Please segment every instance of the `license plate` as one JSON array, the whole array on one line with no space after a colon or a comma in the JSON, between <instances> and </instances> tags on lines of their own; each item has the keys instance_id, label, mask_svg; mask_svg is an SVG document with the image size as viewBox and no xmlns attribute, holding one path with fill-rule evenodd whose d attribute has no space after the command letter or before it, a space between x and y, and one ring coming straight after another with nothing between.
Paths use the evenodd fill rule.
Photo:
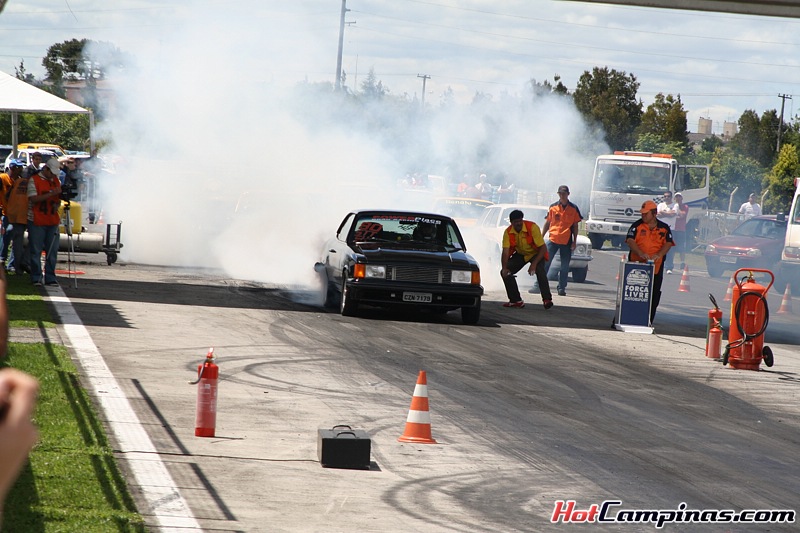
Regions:
<instances>
[{"instance_id":1,"label":"license plate","mask_svg":"<svg viewBox=\"0 0 800 533\"><path fill-rule=\"evenodd\" d=\"M403 292L403 301L407 302L428 303L432 302L432 293Z\"/></svg>"},{"instance_id":2,"label":"license plate","mask_svg":"<svg viewBox=\"0 0 800 533\"><path fill-rule=\"evenodd\" d=\"M729 257L723 256L721 257L720 258L720 262L725 263L732 264L736 264L738 258L734 257Z\"/></svg>"}]
</instances>

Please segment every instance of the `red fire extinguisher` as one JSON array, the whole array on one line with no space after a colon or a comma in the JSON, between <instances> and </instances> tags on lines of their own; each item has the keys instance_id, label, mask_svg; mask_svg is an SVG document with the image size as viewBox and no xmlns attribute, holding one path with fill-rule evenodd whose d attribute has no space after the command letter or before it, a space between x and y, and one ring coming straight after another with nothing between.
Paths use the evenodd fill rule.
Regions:
<instances>
[{"instance_id":1,"label":"red fire extinguisher","mask_svg":"<svg viewBox=\"0 0 800 533\"><path fill-rule=\"evenodd\" d=\"M215 437L217 402L218 380L219 367L214 362L214 350L212 346L209 350L204 362L198 365L198 379L189 383L198 385L197 394L195 428L195 435L202 437Z\"/></svg>"},{"instance_id":2,"label":"red fire extinguisher","mask_svg":"<svg viewBox=\"0 0 800 533\"><path fill-rule=\"evenodd\" d=\"M774 282L774 275L771 271L762 269L739 269L734 274L735 283L732 296L730 326L728 337L729 341L724 351L722 361L724 366L728 364L735 369L758 370L762 359L768 367L772 366L774 361L771 349L765 345L763 336L769 320L769 312L766 298L767 292ZM752 272L763 272L770 275L771 281L766 287L756 282ZM739 272L749 272L750 273L737 280Z\"/></svg>"},{"instance_id":3,"label":"red fire extinguisher","mask_svg":"<svg viewBox=\"0 0 800 533\"><path fill-rule=\"evenodd\" d=\"M711 351L710 345L712 330L716 325L719 331L719 337L716 342L721 343L721 334L722 336L721 321L723 316L723 312L719 307L713 295L709 293L709 297L715 308L708 310L708 320L706 340L705 353L706 357L716 359L720 359L720 350L721 344L717 344L716 349Z\"/></svg>"},{"instance_id":4,"label":"red fire extinguisher","mask_svg":"<svg viewBox=\"0 0 800 533\"><path fill-rule=\"evenodd\" d=\"M719 321L715 320L709 331L708 343L706 349L706 357L719 360L721 356L722 329Z\"/></svg>"}]
</instances>

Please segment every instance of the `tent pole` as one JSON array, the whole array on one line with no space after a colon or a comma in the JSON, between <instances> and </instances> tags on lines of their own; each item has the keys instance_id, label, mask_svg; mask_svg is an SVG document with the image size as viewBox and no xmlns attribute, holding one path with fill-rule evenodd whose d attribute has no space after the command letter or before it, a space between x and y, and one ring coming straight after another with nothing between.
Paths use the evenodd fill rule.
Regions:
<instances>
[{"instance_id":1,"label":"tent pole","mask_svg":"<svg viewBox=\"0 0 800 533\"><path fill-rule=\"evenodd\" d=\"M12 146L13 158L18 158L18 145L19 143L18 138L19 118L17 112L12 112L11 115L12 127L11 125L12 137Z\"/></svg>"}]
</instances>

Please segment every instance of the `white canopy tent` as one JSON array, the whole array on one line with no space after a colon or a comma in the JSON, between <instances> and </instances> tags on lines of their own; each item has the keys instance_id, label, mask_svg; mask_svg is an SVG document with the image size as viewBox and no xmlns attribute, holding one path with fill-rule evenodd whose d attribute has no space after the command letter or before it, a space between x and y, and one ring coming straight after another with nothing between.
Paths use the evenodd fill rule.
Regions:
<instances>
[{"instance_id":1,"label":"white canopy tent","mask_svg":"<svg viewBox=\"0 0 800 533\"><path fill-rule=\"evenodd\" d=\"M1 71L0 74L0 112L10 112L12 119L12 144L15 156L18 144L18 113L70 113L89 114L90 120L90 133L91 153L94 153L94 142L92 132L94 128L93 115L90 111L33 86Z\"/></svg>"}]
</instances>

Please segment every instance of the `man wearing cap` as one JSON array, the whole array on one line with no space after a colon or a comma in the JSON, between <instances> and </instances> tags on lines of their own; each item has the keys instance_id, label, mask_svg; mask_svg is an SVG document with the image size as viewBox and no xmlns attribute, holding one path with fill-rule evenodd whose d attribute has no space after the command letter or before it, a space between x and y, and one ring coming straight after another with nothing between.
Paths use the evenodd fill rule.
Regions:
<instances>
[{"instance_id":1,"label":"man wearing cap","mask_svg":"<svg viewBox=\"0 0 800 533\"><path fill-rule=\"evenodd\" d=\"M8 234L8 219L6 209L6 204L7 194L13 185L13 179L11 175L18 171L12 170L16 161L12 159L8 165L9 169L8 173L0 173L0 216L2 216L2 225L0 229L0 245L2 248L0 251L0 267L5 267L10 240Z\"/></svg>"},{"instance_id":2,"label":"man wearing cap","mask_svg":"<svg viewBox=\"0 0 800 533\"><path fill-rule=\"evenodd\" d=\"M31 271L31 279L34 285L42 286L42 276L40 260L42 249L46 253L45 261L44 284L50 286L58 286L55 273L59 240L60 215L59 214L61 187L59 179L60 165L57 159L49 158L39 173L32 176L28 183L27 193L30 204L28 215L28 225L31 259L30 263Z\"/></svg>"},{"instance_id":3,"label":"man wearing cap","mask_svg":"<svg viewBox=\"0 0 800 533\"><path fill-rule=\"evenodd\" d=\"M651 293L651 303L650 322L653 322L661 296L661 288L663 280L663 259L674 244L672 235L669 225L662 221L657 219L657 206L654 201L648 200L642 204L641 212L641 219L632 224L627 233L626 242L630 249L629 261L645 263L652 260L654 264L654 275Z\"/></svg>"},{"instance_id":4,"label":"man wearing cap","mask_svg":"<svg viewBox=\"0 0 800 533\"><path fill-rule=\"evenodd\" d=\"M11 252L8 270L20 273L29 272L27 257L24 250L24 236L27 226L28 203L27 186L29 179L22 176L25 163L21 159L10 160L9 166L12 185L4 194L5 206L4 211L8 220L8 225L6 229L6 234L11 244Z\"/></svg>"},{"instance_id":5,"label":"man wearing cap","mask_svg":"<svg viewBox=\"0 0 800 533\"><path fill-rule=\"evenodd\" d=\"M550 291L545 268L547 250L540 230L537 224L531 221L524 220L522 211L515 209L510 213L509 218L511 225L505 230L503 237L501 262L502 266L501 273L509 301L502 306L521 308L525 306L521 297L515 275L525 264L530 263L528 270L529 275L535 274L541 290L544 308L549 309L553 306L552 295Z\"/></svg>"},{"instance_id":6,"label":"man wearing cap","mask_svg":"<svg viewBox=\"0 0 800 533\"><path fill-rule=\"evenodd\" d=\"M666 191L663 195L663 201L658 204L657 209L657 217L668 225L671 231L674 231L678 213L677 206L672 197L671 191ZM665 264L665 274L671 274L674 267L674 253L670 254L668 253L664 260Z\"/></svg>"},{"instance_id":7,"label":"man wearing cap","mask_svg":"<svg viewBox=\"0 0 800 533\"><path fill-rule=\"evenodd\" d=\"M566 296L567 279L569 271L569 265L572 253L576 246L579 224L582 218L579 208L569 200L570 191L567 185L561 185L558 189L559 200L550 205L542 232L546 234L549 230L549 240L547 247L549 258L544 270L548 272L557 251L560 255L561 264L558 279L557 291L560 296Z\"/></svg>"}]
</instances>

